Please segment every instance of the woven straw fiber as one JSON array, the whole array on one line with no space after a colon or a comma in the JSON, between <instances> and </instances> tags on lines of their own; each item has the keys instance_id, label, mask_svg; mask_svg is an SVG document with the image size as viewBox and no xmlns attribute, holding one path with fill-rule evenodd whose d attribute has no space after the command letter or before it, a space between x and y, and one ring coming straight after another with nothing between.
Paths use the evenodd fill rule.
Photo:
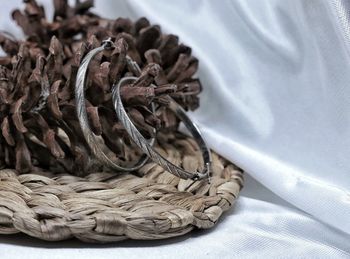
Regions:
<instances>
[{"instance_id":1,"label":"woven straw fiber","mask_svg":"<svg viewBox=\"0 0 350 259\"><path fill-rule=\"evenodd\" d=\"M149 162L136 174L124 174L119 176L111 172L97 172L83 177L79 177L67 174L55 174L50 172L37 170L33 173L20 175L15 170L9 169L0 170L0 234L9 234L21 232L40 239L52 241L64 240L74 237L86 242L113 242L128 239L162 239L182 235L196 228L204 229L213 227L221 215L233 205L243 184L243 172L213 152L213 173L210 184L206 181L195 182L191 180L180 179L165 171L153 162ZM168 135L163 137L156 149L169 159L188 170L197 170L201 164L201 156L193 139L178 135Z\"/></svg>"}]
</instances>

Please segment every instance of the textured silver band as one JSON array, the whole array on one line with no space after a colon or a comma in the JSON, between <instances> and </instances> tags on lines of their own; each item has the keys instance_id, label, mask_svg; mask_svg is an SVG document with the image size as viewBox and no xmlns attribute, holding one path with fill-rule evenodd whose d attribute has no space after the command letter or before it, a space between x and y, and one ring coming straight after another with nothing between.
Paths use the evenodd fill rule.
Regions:
<instances>
[{"instance_id":1,"label":"textured silver band","mask_svg":"<svg viewBox=\"0 0 350 259\"><path fill-rule=\"evenodd\" d=\"M168 108L173 111L176 115L184 124L192 134L202 153L204 164L204 169L200 172L189 172L177 166L166 159L151 146L138 130L127 114L123 105L120 94L120 89L123 85L132 83L138 79L135 77L124 77L119 82L112 90L112 98L119 121L122 123L132 139L136 144L146 154L155 162L169 172L181 178L197 180L202 179L209 179L209 175L211 170L211 157L209 149L208 149L204 140L201 135L200 131L187 115L184 109L169 96L168 97Z\"/></svg>"},{"instance_id":2,"label":"textured silver band","mask_svg":"<svg viewBox=\"0 0 350 259\"><path fill-rule=\"evenodd\" d=\"M133 166L128 168L120 166L112 161L102 150L99 143L98 136L93 133L88 122L88 118L86 109L85 98L84 90L88 66L93 57L102 51L112 48L113 42L109 40L105 40L101 46L90 51L85 57L81 63L77 73L77 77L75 87L75 95L76 109L77 115L84 137L92 152L95 157L104 165L114 170L121 172L128 172L137 170L141 167L148 161L149 157L145 154L141 156L140 160L136 162ZM148 140L144 139L151 147L154 143L154 138Z\"/></svg>"}]
</instances>

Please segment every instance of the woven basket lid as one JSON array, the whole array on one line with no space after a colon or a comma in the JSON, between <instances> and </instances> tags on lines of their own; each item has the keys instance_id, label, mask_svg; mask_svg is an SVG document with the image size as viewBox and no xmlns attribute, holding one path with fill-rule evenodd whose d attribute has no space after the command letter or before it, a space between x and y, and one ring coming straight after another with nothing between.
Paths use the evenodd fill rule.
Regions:
<instances>
[{"instance_id":1,"label":"woven basket lid","mask_svg":"<svg viewBox=\"0 0 350 259\"><path fill-rule=\"evenodd\" d=\"M196 228L204 229L214 227L222 213L232 207L243 184L243 172L238 168L213 152L213 173L210 183L202 181L183 180L169 173L151 161L141 168L139 174L129 174L117 175L112 172L98 172L82 177L65 174L56 174L42 170L26 174L19 174L15 170L7 169L0 170L0 234L11 234L21 232L40 239L52 241L64 240L74 237L86 242L113 242L128 239L148 240L153 239L162 239L182 235ZM156 148L171 161L191 171L200 169L202 158L193 139L178 134L164 136Z\"/></svg>"}]
</instances>

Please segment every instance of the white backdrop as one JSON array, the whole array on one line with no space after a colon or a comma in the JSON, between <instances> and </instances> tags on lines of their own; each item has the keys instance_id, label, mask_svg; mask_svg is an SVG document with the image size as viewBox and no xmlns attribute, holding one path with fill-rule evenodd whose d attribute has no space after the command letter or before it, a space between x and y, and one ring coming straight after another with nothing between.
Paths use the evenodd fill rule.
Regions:
<instances>
[{"instance_id":1,"label":"white backdrop","mask_svg":"<svg viewBox=\"0 0 350 259\"><path fill-rule=\"evenodd\" d=\"M193 48L193 52L200 60L199 76L204 86L200 109L191 115L200 125L211 148L236 163L248 172L246 186L234 209L225 216L217 227L210 231L190 234L180 238L155 242L128 242L105 246L85 245L76 241L50 244L22 236L0 237L0 258L13 258L25 255L29 258L44 258L79 257L104 258L108 257L149 258L161 257L172 258L222 258L350 258L350 164L348 160L350 153L350 33L348 19L350 5L340 0L282 0L202 1L198 0L156 1L128 1L96 0L96 11L102 15L112 18L120 16L135 18L145 15L153 22L161 25L164 31L179 35L181 40ZM3 1L0 13L0 29L6 29L20 35L8 17L9 10L21 5L19 0ZM42 1L50 14L51 1Z\"/></svg>"}]
</instances>

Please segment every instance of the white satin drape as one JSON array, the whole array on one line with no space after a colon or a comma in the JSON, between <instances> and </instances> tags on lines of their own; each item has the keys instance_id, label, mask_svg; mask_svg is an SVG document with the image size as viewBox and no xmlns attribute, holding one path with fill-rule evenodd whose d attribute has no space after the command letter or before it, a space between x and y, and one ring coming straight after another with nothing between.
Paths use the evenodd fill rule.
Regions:
<instances>
[{"instance_id":1,"label":"white satin drape","mask_svg":"<svg viewBox=\"0 0 350 259\"><path fill-rule=\"evenodd\" d=\"M245 189L235 208L220 223L216 228L205 234L194 234L171 241L156 242L157 246L142 242L131 242L102 249L96 247L81 249L82 245L65 243L61 249L57 249L61 245L52 245L56 250L32 247L42 243L22 238L0 237L0 253L2 257L6 248L13 257L27 250L29 255L56 258L66 255L71 257L88 255L97 258L120 256L151 258L157 257L178 258L277 258L350 258L350 165L348 161L350 154L350 32L348 20L350 5L347 1L333 0L268 0L206 1L194 0L160 1L154 0L134 1L96 1L97 10L101 15L110 17L127 16L134 18L144 16L161 25L163 30L179 35L181 40L188 44L200 61L199 76L204 86L200 109L192 114L192 118L198 122L212 148L240 166L249 174ZM11 27L1 12L0 25ZM13 1L7 5L14 5Z\"/></svg>"}]
</instances>

